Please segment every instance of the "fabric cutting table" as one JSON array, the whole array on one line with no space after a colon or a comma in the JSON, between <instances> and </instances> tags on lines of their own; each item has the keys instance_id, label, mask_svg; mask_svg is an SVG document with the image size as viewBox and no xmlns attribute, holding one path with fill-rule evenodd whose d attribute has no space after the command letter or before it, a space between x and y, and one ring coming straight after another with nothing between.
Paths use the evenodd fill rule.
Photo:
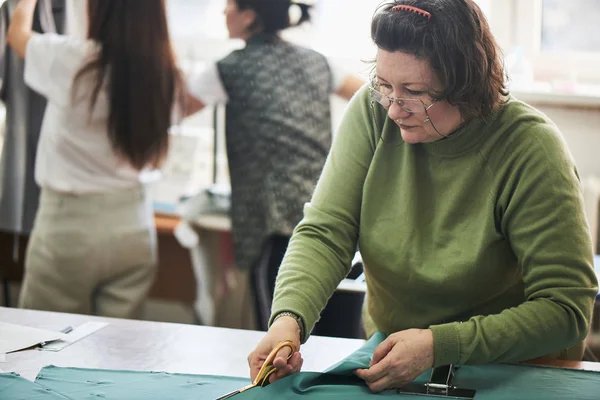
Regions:
<instances>
[{"instance_id":1,"label":"fabric cutting table","mask_svg":"<svg viewBox=\"0 0 600 400\"><path fill-rule=\"evenodd\" d=\"M32 399L126 399L178 398L212 399L215 392L223 394L249 382L246 357L263 335L263 332L237 330L156 322L125 320L15 309L0 308L0 321L56 330L68 325L77 326L90 321L109 322L108 326L58 352L29 350L8 354L5 363L0 363L0 370L17 372L23 379L11 382L14 391L20 385L28 385L38 377L39 393ZM553 365L561 368L551 368L526 365L500 365L481 367L463 367L456 373L456 384L478 390L475 399L550 399L557 398L600 399L600 363L535 360L537 364ZM305 372L264 388L258 388L244 393L237 400L269 398L293 399L298 398L324 399L343 395L349 398L377 398L390 396L399 399L420 399L413 396L389 391L379 395L370 394L367 388L349 374L334 377L320 373L350 355L355 358L336 368L353 369L368 361L357 352L365 343L361 340L318 337L314 336L302 348ZM0 399L21 398L9 393L0 378ZM61 395L60 390L65 390L64 381L69 382L70 395ZM161 397L152 397L155 392Z\"/></svg>"}]
</instances>

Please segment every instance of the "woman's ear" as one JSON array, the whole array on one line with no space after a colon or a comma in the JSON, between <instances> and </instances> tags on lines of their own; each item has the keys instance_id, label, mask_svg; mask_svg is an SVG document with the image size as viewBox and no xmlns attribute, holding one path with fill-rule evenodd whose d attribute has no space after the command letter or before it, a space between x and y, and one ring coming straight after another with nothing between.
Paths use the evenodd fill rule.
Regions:
<instances>
[{"instance_id":1,"label":"woman's ear","mask_svg":"<svg viewBox=\"0 0 600 400\"><path fill-rule=\"evenodd\" d=\"M257 15L255 11L249 8L242 11L242 20L244 25L244 29L252 32L256 31L259 27L253 26L257 20Z\"/></svg>"}]
</instances>

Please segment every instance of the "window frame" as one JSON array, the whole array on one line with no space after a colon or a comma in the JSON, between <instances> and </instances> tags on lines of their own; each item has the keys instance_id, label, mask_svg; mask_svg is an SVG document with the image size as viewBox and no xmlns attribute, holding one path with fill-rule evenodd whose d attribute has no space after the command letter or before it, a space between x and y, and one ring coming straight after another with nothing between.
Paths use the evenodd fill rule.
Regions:
<instances>
[{"instance_id":1,"label":"window frame","mask_svg":"<svg viewBox=\"0 0 600 400\"><path fill-rule=\"evenodd\" d=\"M588 84L600 85L600 53L542 51L542 0L475 0L485 12L494 35L507 56L518 46L522 48L524 54L533 66L534 81L553 86L546 91L554 92L556 88L582 87ZM360 8L362 17L344 17L351 26L360 23L361 28L356 27L348 33L343 33L329 24L328 20L336 16L340 10L338 5L321 2L316 4L315 11L319 12L326 8L325 17L315 14L312 28L300 27L284 32L284 36L299 44L311 47L331 58L343 60L359 73L365 73L368 69L367 61L372 59L376 52L375 46L369 47L368 29L365 25L382 0L364 0ZM185 58L215 60L240 45L233 46L220 31L217 37L174 38L178 53ZM201 52L198 48L198 41L215 42L204 45Z\"/></svg>"},{"instance_id":2,"label":"window frame","mask_svg":"<svg viewBox=\"0 0 600 400\"><path fill-rule=\"evenodd\" d=\"M511 20L513 28L512 39L508 47L504 47L505 50L518 46L522 47L525 54L533 65L535 80L540 81L569 81L575 83L600 83L600 48L598 52L560 51L548 51L542 50L542 10L543 0L514 0L495 3L503 3L509 10L503 10L503 14L512 16ZM496 9L501 6L497 4Z\"/></svg>"}]
</instances>

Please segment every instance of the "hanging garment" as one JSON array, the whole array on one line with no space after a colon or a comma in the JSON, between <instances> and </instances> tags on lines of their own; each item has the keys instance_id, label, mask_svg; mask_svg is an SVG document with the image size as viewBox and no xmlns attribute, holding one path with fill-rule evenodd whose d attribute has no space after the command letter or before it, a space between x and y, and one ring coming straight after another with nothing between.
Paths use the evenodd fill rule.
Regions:
<instances>
[{"instance_id":1,"label":"hanging garment","mask_svg":"<svg viewBox=\"0 0 600 400\"><path fill-rule=\"evenodd\" d=\"M6 109L4 140L0 162L0 231L28 234L32 228L39 200L39 189L34 179L34 168L38 141L46 104L45 98L28 88L24 82L24 61L15 54L13 50L6 45L6 33L13 13L19 0L7 0L0 8L0 43L4 43L0 48L0 98ZM37 32L55 32L62 33L65 23L65 0L39 0L34 15L33 29Z\"/></svg>"}]
</instances>

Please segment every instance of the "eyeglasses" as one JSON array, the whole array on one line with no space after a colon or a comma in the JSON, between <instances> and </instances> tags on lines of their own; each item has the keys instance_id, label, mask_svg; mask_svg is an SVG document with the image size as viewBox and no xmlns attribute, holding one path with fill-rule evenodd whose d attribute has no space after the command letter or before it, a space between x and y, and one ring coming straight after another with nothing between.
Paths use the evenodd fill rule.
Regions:
<instances>
[{"instance_id":1,"label":"eyeglasses","mask_svg":"<svg viewBox=\"0 0 600 400\"><path fill-rule=\"evenodd\" d=\"M428 116L428 110L435 105L435 99L428 107L421 99L395 98L387 95L381 92L380 84L372 83L370 89L372 99L387 109L394 103L395 103L404 111L414 114L424 114Z\"/></svg>"},{"instance_id":2,"label":"eyeglasses","mask_svg":"<svg viewBox=\"0 0 600 400\"><path fill-rule=\"evenodd\" d=\"M385 109L389 109L394 102L404 111L412 114L421 115L425 115L424 123L430 123L433 128L442 138L448 137L441 133L435 126L429 115L428 111L436 104L435 98L430 105L426 105L421 99L395 98L381 92L381 86L376 82L372 82L370 86L370 91L372 99L376 102L382 105Z\"/></svg>"}]
</instances>

